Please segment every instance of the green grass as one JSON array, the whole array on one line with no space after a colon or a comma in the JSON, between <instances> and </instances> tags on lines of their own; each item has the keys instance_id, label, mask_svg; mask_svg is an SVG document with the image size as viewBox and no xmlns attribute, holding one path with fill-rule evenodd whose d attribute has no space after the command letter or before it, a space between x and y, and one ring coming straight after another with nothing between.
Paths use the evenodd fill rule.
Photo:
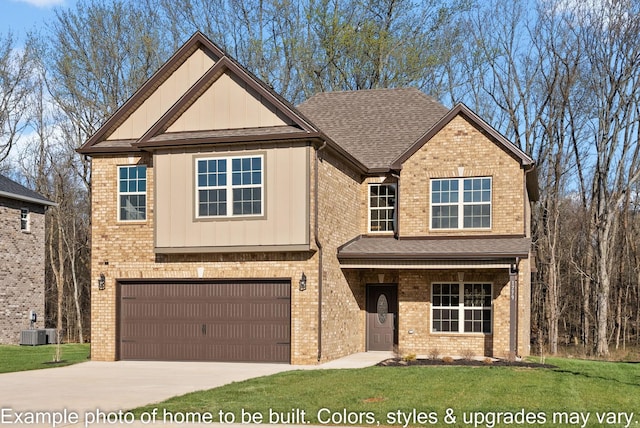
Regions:
<instances>
[{"instance_id":1,"label":"green grass","mask_svg":"<svg viewBox=\"0 0 640 428\"><path fill-rule=\"evenodd\" d=\"M555 369L529 369L506 367L467 367L457 366L403 367L372 367L367 369L294 371L232 384L219 388L175 397L164 402L134 410L139 415L159 408L158 419L162 421L165 411L180 418L192 411L197 418L211 413L214 422L218 422L220 409L234 416L236 423L243 422L242 415L255 414L262 416L262 423L277 422L269 417L274 412L289 419L290 423L300 423L301 412L305 411L305 421L314 424L330 424L367 426L371 425L418 426L484 427L545 426L582 426L577 424L553 422L553 412L577 412L574 417L590 412L587 426L624 426L625 424L602 424L597 421L595 412L635 412L630 427L640 427L640 364L599 362L549 358L546 363L559 366ZM529 423L517 423L517 419L497 423L497 412L508 412L500 418L530 413L535 420ZM397 420L398 412L413 417L414 410L425 413L426 422L412 418L409 422ZM445 420L447 409L452 409L456 418L456 424ZM331 420L333 413L342 414L344 408L353 420L339 416ZM365 414L363 419L353 415L361 413ZM318 416L318 410L330 409L322 413ZM476 421L468 419L475 414ZM465 414L469 423L464 423Z\"/></svg>"},{"instance_id":2,"label":"green grass","mask_svg":"<svg viewBox=\"0 0 640 428\"><path fill-rule=\"evenodd\" d=\"M53 363L53 359L56 351L56 345L29 346L7 345L0 345L0 373L4 373L58 367L65 366L81 362L88 361L90 352L90 344L61 344L61 362L57 363Z\"/></svg>"}]
</instances>

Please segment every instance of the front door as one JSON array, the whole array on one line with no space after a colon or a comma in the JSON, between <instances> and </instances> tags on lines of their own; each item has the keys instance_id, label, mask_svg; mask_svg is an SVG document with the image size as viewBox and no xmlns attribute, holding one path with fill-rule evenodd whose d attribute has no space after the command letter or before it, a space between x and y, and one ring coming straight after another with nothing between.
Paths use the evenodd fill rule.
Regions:
<instances>
[{"instance_id":1,"label":"front door","mask_svg":"<svg viewBox=\"0 0 640 428\"><path fill-rule=\"evenodd\" d=\"M397 285L367 285L367 350L372 351L393 351L394 347L397 343Z\"/></svg>"}]
</instances>

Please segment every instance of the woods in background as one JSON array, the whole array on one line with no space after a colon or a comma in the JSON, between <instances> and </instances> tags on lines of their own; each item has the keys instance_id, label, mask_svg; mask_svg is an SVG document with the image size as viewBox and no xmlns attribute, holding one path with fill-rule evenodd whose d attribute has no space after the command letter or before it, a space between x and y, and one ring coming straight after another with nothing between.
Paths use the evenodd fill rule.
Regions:
<instances>
[{"instance_id":1,"label":"woods in background","mask_svg":"<svg viewBox=\"0 0 640 428\"><path fill-rule=\"evenodd\" d=\"M532 302L533 352L555 353L568 344L587 354L606 358L612 348L637 347L640 341L640 214L638 201L640 112L640 0L576 2L561 0L422 1L396 0L214 0L168 1L81 0L73 9L58 9L56 19L30 35L20 48L10 32L0 38L0 168L19 177L59 205L48 210L47 253L50 263L47 273L47 320L67 332L68 340L89 340L90 238L90 163L74 152L194 31L200 30L295 105L318 92L409 86L417 87L449 106L462 101L536 160L542 198L534 208L532 224L537 270L533 281Z\"/></svg>"}]
</instances>

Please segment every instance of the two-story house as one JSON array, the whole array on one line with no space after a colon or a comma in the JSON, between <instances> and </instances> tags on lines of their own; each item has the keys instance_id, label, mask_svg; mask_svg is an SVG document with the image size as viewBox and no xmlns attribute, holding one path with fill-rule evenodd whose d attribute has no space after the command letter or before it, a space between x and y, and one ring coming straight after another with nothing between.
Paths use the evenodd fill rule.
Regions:
<instances>
[{"instance_id":1,"label":"two-story house","mask_svg":"<svg viewBox=\"0 0 640 428\"><path fill-rule=\"evenodd\" d=\"M295 108L200 33L194 34L78 151L92 157L92 358L99 360L132 359L169 360L272 361L308 365L361 351L398 349L402 353L457 355L470 353L500 357L529 354L530 284L530 202L538 197L534 161L462 104L449 110L416 89L389 89L318 94Z\"/></svg>"},{"instance_id":2,"label":"two-story house","mask_svg":"<svg viewBox=\"0 0 640 428\"><path fill-rule=\"evenodd\" d=\"M45 285L45 216L46 208L55 204L36 192L0 174L0 344L19 344L22 331L32 326L30 313L35 312L37 319L37 327L44 327Z\"/></svg>"}]
</instances>

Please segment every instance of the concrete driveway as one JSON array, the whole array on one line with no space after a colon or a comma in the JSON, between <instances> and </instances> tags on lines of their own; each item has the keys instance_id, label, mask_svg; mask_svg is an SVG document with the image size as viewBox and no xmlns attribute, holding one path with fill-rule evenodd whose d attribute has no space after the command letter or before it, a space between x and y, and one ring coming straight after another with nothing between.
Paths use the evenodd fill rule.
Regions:
<instances>
[{"instance_id":1,"label":"concrete driveway","mask_svg":"<svg viewBox=\"0 0 640 428\"><path fill-rule=\"evenodd\" d=\"M88 362L60 368L0 374L0 425L42 427L85 426L84 417L113 418L117 412L165 400L171 397L195 391L214 388L230 383L292 370L304 369L354 368L370 366L392 355L388 353L363 353L353 355L318 366L295 366L283 364L186 362L154 362L142 361ZM138 423L133 425L108 423L90 425L94 427L109 426L149 426ZM34 412L40 412L39 418L50 418L44 423L34 423L29 417L35 418ZM80 417L78 421L73 420L74 414Z\"/></svg>"}]
</instances>

